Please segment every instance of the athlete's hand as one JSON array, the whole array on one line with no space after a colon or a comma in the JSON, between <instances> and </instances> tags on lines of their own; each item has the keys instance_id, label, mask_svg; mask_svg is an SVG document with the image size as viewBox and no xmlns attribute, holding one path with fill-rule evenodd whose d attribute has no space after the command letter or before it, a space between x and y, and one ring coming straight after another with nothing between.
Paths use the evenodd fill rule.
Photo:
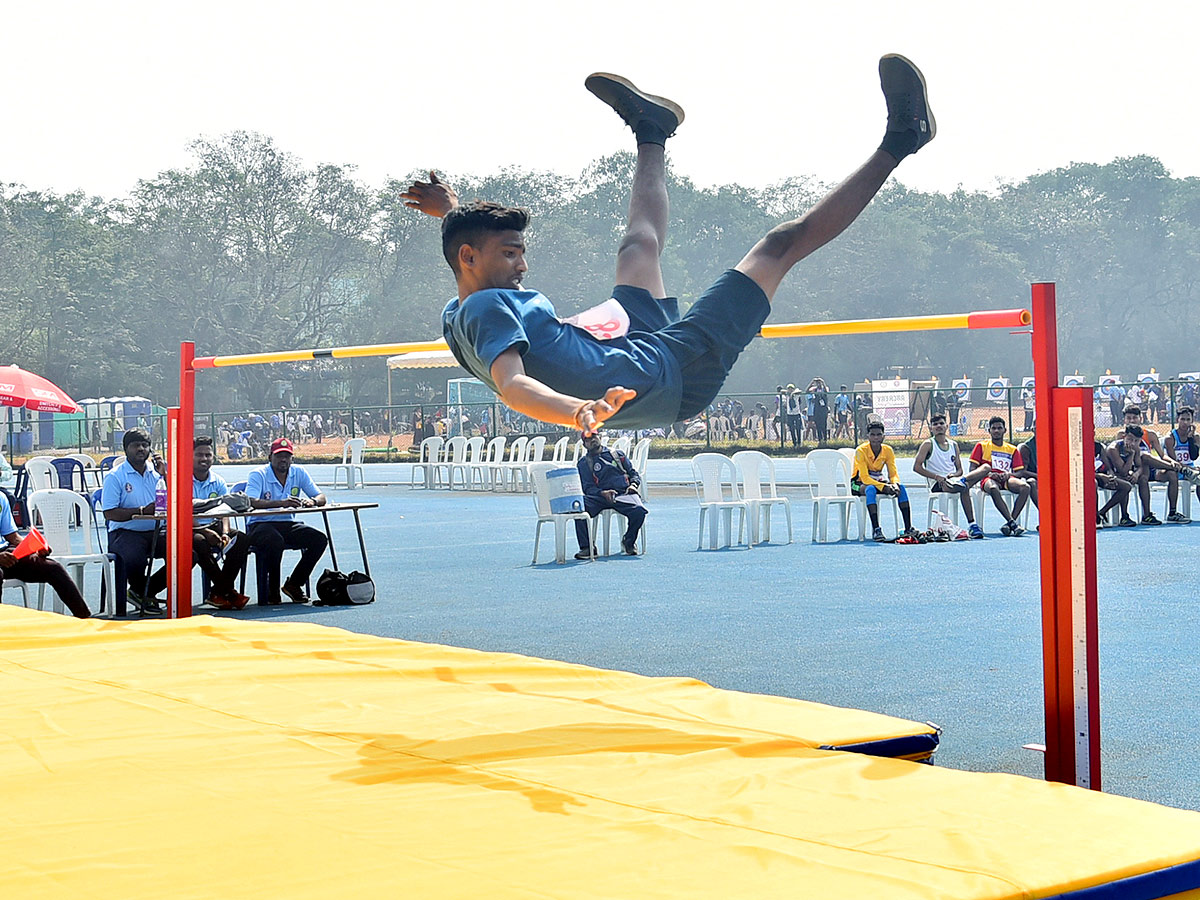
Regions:
<instances>
[{"instance_id":1,"label":"athlete's hand","mask_svg":"<svg viewBox=\"0 0 1200 900\"><path fill-rule=\"evenodd\" d=\"M618 386L609 389L603 398L586 402L579 407L575 414L575 424L581 431L585 437L595 433L602 424L614 415L628 402L637 396L635 391Z\"/></svg>"},{"instance_id":2,"label":"athlete's hand","mask_svg":"<svg viewBox=\"0 0 1200 900\"><path fill-rule=\"evenodd\" d=\"M414 181L405 192L400 195L407 207L418 210L434 217L440 218L459 205L457 196L454 190L438 178L435 172L429 171L430 182Z\"/></svg>"}]
</instances>

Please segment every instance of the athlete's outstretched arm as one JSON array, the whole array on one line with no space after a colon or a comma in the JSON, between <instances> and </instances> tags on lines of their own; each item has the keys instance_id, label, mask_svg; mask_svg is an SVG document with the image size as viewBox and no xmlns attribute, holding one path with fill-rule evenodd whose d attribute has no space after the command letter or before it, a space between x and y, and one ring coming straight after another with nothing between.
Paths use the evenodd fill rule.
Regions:
<instances>
[{"instance_id":1,"label":"athlete's outstretched arm","mask_svg":"<svg viewBox=\"0 0 1200 900\"><path fill-rule=\"evenodd\" d=\"M408 207L421 211L431 216L440 218L459 205L457 196L453 188L439 179L435 172L429 171L430 182L415 181L400 196Z\"/></svg>"},{"instance_id":2,"label":"athlete's outstretched arm","mask_svg":"<svg viewBox=\"0 0 1200 900\"><path fill-rule=\"evenodd\" d=\"M500 399L510 408L544 422L578 428L586 435L593 433L625 404L636 396L636 391L616 386L607 390L604 397L596 400L585 400L560 393L525 373L520 352L514 347L504 351L491 366L491 376L499 391Z\"/></svg>"}]
</instances>

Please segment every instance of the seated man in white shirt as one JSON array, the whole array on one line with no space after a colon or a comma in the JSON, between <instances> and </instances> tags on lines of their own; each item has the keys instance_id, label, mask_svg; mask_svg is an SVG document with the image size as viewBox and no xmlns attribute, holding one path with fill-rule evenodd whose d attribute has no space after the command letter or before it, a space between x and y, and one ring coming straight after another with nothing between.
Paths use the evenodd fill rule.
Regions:
<instances>
[{"instance_id":1,"label":"seated man in white shirt","mask_svg":"<svg viewBox=\"0 0 1200 900\"><path fill-rule=\"evenodd\" d=\"M957 443L947 437L948 428L946 414L935 411L930 418L931 438L923 442L917 452L913 467L915 473L931 480L930 491L935 492L946 492L958 494L968 524L968 532L971 538L980 539L984 537L982 529L975 521L970 495L971 483L965 478ZM976 481L982 480L982 476L976 476Z\"/></svg>"},{"instance_id":2,"label":"seated man in white shirt","mask_svg":"<svg viewBox=\"0 0 1200 900\"><path fill-rule=\"evenodd\" d=\"M329 542L323 531L297 522L293 513L288 512L277 515L250 518L247 533L251 545L262 561L268 583L259 587L260 604L272 605L281 603L281 592L297 603L306 603L309 598L304 588ZM287 438L279 438L272 443L269 464L253 471L248 478L246 492L254 509L289 509L325 505L327 501L304 468L292 465L293 445ZM285 548L302 550L301 559L286 580L280 585L282 555Z\"/></svg>"}]
</instances>

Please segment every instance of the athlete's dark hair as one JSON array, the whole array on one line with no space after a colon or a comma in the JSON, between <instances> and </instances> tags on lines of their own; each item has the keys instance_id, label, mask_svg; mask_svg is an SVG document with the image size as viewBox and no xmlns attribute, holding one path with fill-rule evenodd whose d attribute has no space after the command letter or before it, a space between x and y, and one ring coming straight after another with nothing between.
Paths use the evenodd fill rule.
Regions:
<instances>
[{"instance_id":1,"label":"athlete's dark hair","mask_svg":"<svg viewBox=\"0 0 1200 900\"><path fill-rule=\"evenodd\" d=\"M934 413L929 419L930 424L939 421L946 421L947 419L946 415L941 413Z\"/></svg>"},{"instance_id":2,"label":"athlete's dark hair","mask_svg":"<svg viewBox=\"0 0 1200 900\"><path fill-rule=\"evenodd\" d=\"M214 444L213 438L207 435L203 435L194 438L193 445L194 450L202 446L207 446L212 447Z\"/></svg>"},{"instance_id":3,"label":"athlete's dark hair","mask_svg":"<svg viewBox=\"0 0 1200 900\"><path fill-rule=\"evenodd\" d=\"M876 429L885 432L885 427L883 421L879 419L872 419L867 421L866 431L869 432Z\"/></svg>"},{"instance_id":4,"label":"athlete's dark hair","mask_svg":"<svg viewBox=\"0 0 1200 900\"><path fill-rule=\"evenodd\" d=\"M514 230L520 232L525 231L529 221L529 213L526 209L505 207L495 203L476 200L471 203L453 209L442 218L442 241L444 257L454 272L459 274L458 255L459 250L465 243L475 247L490 233Z\"/></svg>"},{"instance_id":5,"label":"athlete's dark hair","mask_svg":"<svg viewBox=\"0 0 1200 900\"><path fill-rule=\"evenodd\" d=\"M126 449L133 443L138 442L151 443L151 436L142 430L134 428L126 431L123 438L123 448Z\"/></svg>"},{"instance_id":6,"label":"athlete's dark hair","mask_svg":"<svg viewBox=\"0 0 1200 900\"><path fill-rule=\"evenodd\" d=\"M1126 414L1134 413L1139 416L1143 413L1141 409L1137 404L1132 404L1125 407L1123 411L1125 415Z\"/></svg>"},{"instance_id":7,"label":"athlete's dark hair","mask_svg":"<svg viewBox=\"0 0 1200 900\"><path fill-rule=\"evenodd\" d=\"M989 419L988 423L989 431L993 424L997 423L1007 426L1006 421L1003 416L995 415Z\"/></svg>"},{"instance_id":8,"label":"athlete's dark hair","mask_svg":"<svg viewBox=\"0 0 1200 900\"><path fill-rule=\"evenodd\" d=\"M1127 426L1122 433L1125 434L1130 434L1139 438L1143 437L1144 433L1143 429L1137 425L1132 424Z\"/></svg>"},{"instance_id":9,"label":"athlete's dark hair","mask_svg":"<svg viewBox=\"0 0 1200 900\"><path fill-rule=\"evenodd\" d=\"M1190 415L1194 417L1195 413L1194 409L1189 406L1182 406L1177 409L1176 414L1176 419L1180 416L1185 414Z\"/></svg>"}]
</instances>

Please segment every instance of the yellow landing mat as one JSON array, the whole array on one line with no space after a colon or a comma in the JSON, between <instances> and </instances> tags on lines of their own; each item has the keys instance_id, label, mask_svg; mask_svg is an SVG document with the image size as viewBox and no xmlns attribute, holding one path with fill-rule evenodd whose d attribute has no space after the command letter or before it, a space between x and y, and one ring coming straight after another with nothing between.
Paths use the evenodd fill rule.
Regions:
<instances>
[{"instance_id":1,"label":"yellow landing mat","mask_svg":"<svg viewBox=\"0 0 1200 900\"><path fill-rule=\"evenodd\" d=\"M690 679L655 679L552 662L377 638L319 626L198 617L174 622L86 622L12 607L0 609L0 896L16 900L43 898L421 898L579 898L993 898L1090 897L1089 886L1130 885L1119 897L1157 897L1186 888L1200 853L1200 814L1008 776L975 774L813 747L914 733L915 723L795 701L716 690Z\"/></svg>"}]
</instances>

